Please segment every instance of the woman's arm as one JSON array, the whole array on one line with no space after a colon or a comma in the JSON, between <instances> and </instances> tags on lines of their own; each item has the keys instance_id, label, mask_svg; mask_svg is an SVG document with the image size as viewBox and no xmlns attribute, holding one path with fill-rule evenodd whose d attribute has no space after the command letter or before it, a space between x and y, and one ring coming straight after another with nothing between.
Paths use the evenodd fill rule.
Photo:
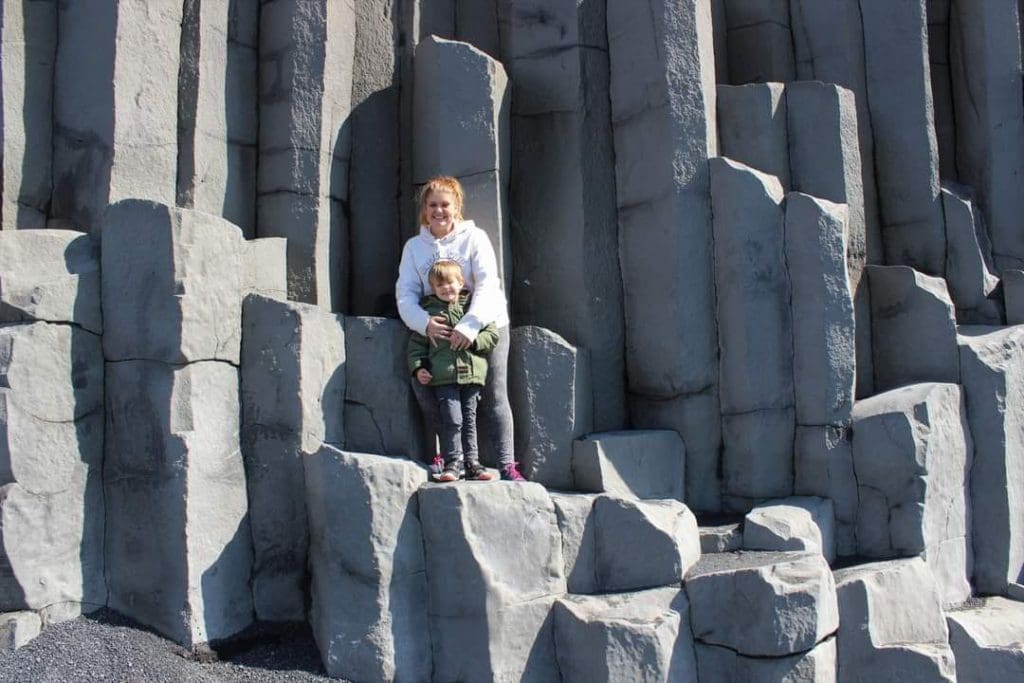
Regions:
<instances>
[{"instance_id":1,"label":"woman's arm","mask_svg":"<svg viewBox=\"0 0 1024 683\"><path fill-rule=\"evenodd\" d=\"M422 286L408 241L403 249L395 291L399 316L409 329L422 335L428 336L428 324L430 320L429 314L421 307L419 302L423 295Z\"/></svg>"},{"instance_id":2,"label":"woman's arm","mask_svg":"<svg viewBox=\"0 0 1024 683\"><path fill-rule=\"evenodd\" d=\"M473 295L468 311L454 328L451 340L453 348L466 348L471 344L484 326L495 321L499 314L498 309L505 306L495 254L489 238L482 230L476 229L472 237L473 241L470 264L474 280ZM460 336L465 340L465 344L457 344Z\"/></svg>"}]
</instances>

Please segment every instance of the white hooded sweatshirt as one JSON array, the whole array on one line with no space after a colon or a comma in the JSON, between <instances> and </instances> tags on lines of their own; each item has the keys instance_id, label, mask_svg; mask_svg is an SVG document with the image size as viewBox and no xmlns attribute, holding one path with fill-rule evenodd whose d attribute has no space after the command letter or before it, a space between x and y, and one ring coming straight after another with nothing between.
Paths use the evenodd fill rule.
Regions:
<instances>
[{"instance_id":1,"label":"white hooded sweatshirt","mask_svg":"<svg viewBox=\"0 0 1024 683\"><path fill-rule=\"evenodd\" d=\"M426 226L421 226L419 234L407 241L403 249L396 286L396 299L400 317L410 329L425 335L429 316L419 304L421 297L433 293L428 278L430 267L438 260L450 260L458 262L462 268L465 285L473 294L469 310L455 328L472 342L484 326L493 322L499 328L509 325L506 301L493 248L487 234L470 220L455 223L452 231L442 238L435 238Z\"/></svg>"}]
</instances>

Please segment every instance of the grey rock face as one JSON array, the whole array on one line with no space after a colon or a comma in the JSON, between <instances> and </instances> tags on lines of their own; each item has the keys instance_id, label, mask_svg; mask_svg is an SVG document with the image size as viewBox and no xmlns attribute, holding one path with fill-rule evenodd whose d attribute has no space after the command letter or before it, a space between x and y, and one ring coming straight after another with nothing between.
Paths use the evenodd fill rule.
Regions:
<instances>
[{"instance_id":1,"label":"grey rock face","mask_svg":"<svg viewBox=\"0 0 1024 683\"><path fill-rule=\"evenodd\" d=\"M0 40L3 101L1 145L3 163L0 187L0 230L45 227L51 191L52 125L54 64L57 41L57 2L4 3L0 25Z\"/></svg>"},{"instance_id":2,"label":"grey rock face","mask_svg":"<svg viewBox=\"0 0 1024 683\"><path fill-rule=\"evenodd\" d=\"M572 467L574 440L593 430L593 417L591 395L590 360L585 350L573 347L556 334L542 328L523 326L512 330L509 364L509 397L516 419L515 444L528 479L556 488L571 490L574 486Z\"/></svg>"},{"instance_id":3,"label":"grey rock face","mask_svg":"<svg viewBox=\"0 0 1024 683\"><path fill-rule=\"evenodd\" d=\"M871 294L872 327L875 385L876 390L881 391L916 382L960 382L960 371L956 348L956 325L954 308L943 280L925 275L905 266L869 266L867 270Z\"/></svg>"},{"instance_id":4,"label":"grey rock face","mask_svg":"<svg viewBox=\"0 0 1024 683\"><path fill-rule=\"evenodd\" d=\"M689 608L685 593L676 587L639 592L595 597L571 596L558 600L554 607L554 630L562 681L634 680L654 683L698 679L688 616Z\"/></svg>"},{"instance_id":5,"label":"grey rock face","mask_svg":"<svg viewBox=\"0 0 1024 683\"><path fill-rule=\"evenodd\" d=\"M264 239L248 240L243 243L242 257L245 270L242 285L243 291L249 294L255 294L280 301L287 301L287 240L283 238L262 238Z\"/></svg>"},{"instance_id":6,"label":"grey rock face","mask_svg":"<svg viewBox=\"0 0 1024 683\"><path fill-rule=\"evenodd\" d=\"M565 564L565 574L568 592L575 594L591 594L599 592L596 570L596 535L593 508L597 496L593 494L563 493L551 492L549 494L554 505L561 537L562 552Z\"/></svg>"},{"instance_id":7,"label":"grey rock face","mask_svg":"<svg viewBox=\"0 0 1024 683\"><path fill-rule=\"evenodd\" d=\"M40 618L35 612L27 611L0 613L0 652L9 653L18 649L29 642L39 634L42 626Z\"/></svg>"},{"instance_id":8,"label":"grey rock face","mask_svg":"<svg viewBox=\"0 0 1024 683\"><path fill-rule=\"evenodd\" d=\"M153 7L130 3L105 2L87 7L77 3L57 4L59 33L54 71L53 128L53 193L50 218L95 233L105 229L103 215L107 205L133 196L173 205L176 198L178 107L176 84L180 69L182 3L168 3Z\"/></svg>"},{"instance_id":9,"label":"grey rock face","mask_svg":"<svg viewBox=\"0 0 1024 683\"><path fill-rule=\"evenodd\" d=\"M959 385L927 383L903 387L858 402L853 411L853 454L859 494L857 525L858 553L869 557L890 558L922 555L935 577L944 605L958 604L971 595L968 579L972 571L971 531L968 521L968 480L973 454L973 446L964 411L964 401Z\"/></svg>"},{"instance_id":10,"label":"grey rock face","mask_svg":"<svg viewBox=\"0 0 1024 683\"><path fill-rule=\"evenodd\" d=\"M685 448L679 434L671 430L633 430L593 434L573 442L571 466L575 490L612 493L624 497L634 496L643 499L675 499L684 502Z\"/></svg>"},{"instance_id":11,"label":"grey rock face","mask_svg":"<svg viewBox=\"0 0 1024 683\"><path fill-rule=\"evenodd\" d=\"M317 305L328 310L340 310L346 300L344 260L347 231L342 204L346 197L347 180L346 172L350 149L349 127L342 125L350 113L355 22L352 0L304 2L288 0L261 5L259 38L260 86L259 118L260 124L257 188L257 236L288 238L288 298Z\"/></svg>"},{"instance_id":12,"label":"grey rock face","mask_svg":"<svg viewBox=\"0 0 1024 683\"><path fill-rule=\"evenodd\" d=\"M597 584L601 591L636 590L679 583L700 557L700 540L695 517L685 505L676 501L639 501L602 496L594 502L596 574ZM636 562L637 557L644 557L644 562Z\"/></svg>"},{"instance_id":13,"label":"grey rock face","mask_svg":"<svg viewBox=\"0 0 1024 683\"><path fill-rule=\"evenodd\" d=\"M1021 644L1020 635L1024 626L1024 611L1020 602L994 597L985 599L983 606L946 613L946 619L949 630L950 645L956 660L956 671L958 680L1015 680L1024 677L1024 649Z\"/></svg>"},{"instance_id":14,"label":"grey rock face","mask_svg":"<svg viewBox=\"0 0 1024 683\"><path fill-rule=\"evenodd\" d=\"M479 485L446 485L421 488L418 496L428 578L429 618L434 664L433 677L438 680L477 680L481 679L547 681L557 676L551 606L566 590L560 537L554 507L540 484L492 483Z\"/></svg>"},{"instance_id":15,"label":"grey rock face","mask_svg":"<svg viewBox=\"0 0 1024 683\"><path fill-rule=\"evenodd\" d=\"M786 190L791 189L790 174L790 158L787 125L787 86L782 83L758 83L740 86L718 85L716 103L720 144L720 154L764 173L775 176Z\"/></svg>"},{"instance_id":16,"label":"grey rock face","mask_svg":"<svg viewBox=\"0 0 1024 683\"><path fill-rule=\"evenodd\" d=\"M957 309L957 319L961 321L982 322L976 318L989 317L992 324L999 324L1001 317L998 305L989 299L998 284L998 279L992 274L990 266L992 261L985 224L975 204L965 192L949 183L944 183L941 192L946 230L947 248L945 277L951 298Z\"/></svg>"},{"instance_id":17,"label":"grey rock face","mask_svg":"<svg viewBox=\"0 0 1024 683\"><path fill-rule=\"evenodd\" d=\"M1006 269L1001 272L1007 325L1015 325L1024 323L1024 271L1012 269Z\"/></svg>"},{"instance_id":18,"label":"grey rock face","mask_svg":"<svg viewBox=\"0 0 1024 683\"><path fill-rule=\"evenodd\" d=\"M970 509L973 529L974 581L979 593L1003 594L1009 583L1019 582L1024 566L1024 478L1021 474L1024 463L1023 381L1024 328L1014 326L1008 328L962 327L958 338L964 395L968 407L967 418L974 443L974 458L970 474Z\"/></svg>"},{"instance_id":19,"label":"grey rock face","mask_svg":"<svg viewBox=\"0 0 1024 683\"><path fill-rule=\"evenodd\" d=\"M240 343L243 263L242 257L243 241L238 227L211 215L140 200L131 200L118 203L107 210L102 235L102 288L105 329L103 340L104 354L108 361L143 359L172 363L186 363L204 360L222 360L238 364Z\"/></svg>"},{"instance_id":20,"label":"grey rock face","mask_svg":"<svg viewBox=\"0 0 1024 683\"><path fill-rule=\"evenodd\" d=\"M764 657L781 657L809 651L835 631L840 624L832 572L819 553L741 553L708 555L686 577L685 585L691 606L691 619L694 637L699 643L727 647L742 655Z\"/></svg>"},{"instance_id":21,"label":"grey rock face","mask_svg":"<svg viewBox=\"0 0 1024 683\"><path fill-rule=\"evenodd\" d=\"M783 0L772 0L766 3L755 0L724 0L727 32L726 37L729 71L729 82L735 85L771 81L792 81L795 77L795 66L788 3Z\"/></svg>"},{"instance_id":22,"label":"grey rock face","mask_svg":"<svg viewBox=\"0 0 1024 683\"><path fill-rule=\"evenodd\" d=\"M249 581L252 568L252 539L247 512L245 473L239 446L238 370L227 363L210 361L177 366L151 361L125 361L106 364L107 419L103 487L107 519L105 549L109 606L187 646L233 635L250 624L254 613Z\"/></svg>"},{"instance_id":23,"label":"grey rock face","mask_svg":"<svg viewBox=\"0 0 1024 683\"><path fill-rule=\"evenodd\" d=\"M1020 236L1019 218L1024 209L1024 196L1019 192L1016 180L1024 176L1024 89L1018 76L1021 68L1019 5L1015 0L998 0L985 3L950 3L949 26L952 87L957 129L956 162L960 180L976 188L992 241L996 263L1000 268L1024 266L1024 239Z\"/></svg>"},{"instance_id":24,"label":"grey rock face","mask_svg":"<svg viewBox=\"0 0 1024 683\"><path fill-rule=\"evenodd\" d=\"M511 266L510 239L507 220L510 97L508 80L502 64L469 44L429 36L416 47L415 70L416 87L413 99L413 112L415 124L413 156L413 181L420 185L440 173L463 180L466 193L464 213L490 236L505 287L508 292ZM439 96L436 84L443 82L459 84Z\"/></svg>"},{"instance_id":25,"label":"grey rock face","mask_svg":"<svg viewBox=\"0 0 1024 683\"><path fill-rule=\"evenodd\" d=\"M622 284L619 266L610 103L607 96L609 73L606 32L605 3L578 3L573 0L502 0L496 3L501 25L501 56L515 85L511 117L512 128L510 218L515 278L510 289L516 322L544 327L587 349L593 361L594 418L596 430L620 429L626 425ZM462 1L458 13L459 35L463 37L464 9L473 6L475 15L486 15L488 3Z\"/></svg>"},{"instance_id":26,"label":"grey rock face","mask_svg":"<svg viewBox=\"0 0 1024 683\"><path fill-rule=\"evenodd\" d=\"M345 405L343 421L345 432L345 448L350 451L415 457L420 454L433 456L433 444L426 444L421 436L420 413L412 393L406 361L406 346L409 333L399 320L365 317L345 317Z\"/></svg>"},{"instance_id":27,"label":"grey rock face","mask_svg":"<svg viewBox=\"0 0 1024 683\"><path fill-rule=\"evenodd\" d=\"M303 465L303 457L319 451L323 443L344 444L345 349L344 319L308 304L281 302L257 296L248 296L243 307L243 341L241 355L242 451L245 463L254 555L253 594L257 617L264 620L302 620L304 613L308 536Z\"/></svg>"},{"instance_id":28,"label":"grey rock face","mask_svg":"<svg viewBox=\"0 0 1024 683\"><path fill-rule=\"evenodd\" d=\"M304 458L311 538L312 603L311 622L325 668L331 676L355 680L423 681L431 677L431 657L427 608L427 587L416 491L427 479L426 468L409 460L344 452L325 445L318 453Z\"/></svg>"},{"instance_id":29,"label":"grey rock face","mask_svg":"<svg viewBox=\"0 0 1024 683\"><path fill-rule=\"evenodd\" d=\"M758 506L745 516L743 530L743 548L750 550L779 551L799 551L820 552L830 565L835 557L834 513L832 501L826 498L806 497L792 497L786 499L774 500Z\"/></svg>"},{"instance_id":30,"label":"grey rock face","mask_svg":"<svg viewBox=\"0 0 1024 683\"><path fill-rule=\"evenodd\" d=\"M786 198L785 237L785 257L792 294L792 303L794 390L797 423L801 425L848 425L853 402L856 370L854 306L847 274L846 247L847 210L845 206L799 193L790 193Z\"/></svg>"},{"instance_id":31,"label":"grey rock face","mask_svg":"<svg viewBox=\"0 0 1024 683\"><path fill-rule=\"evenodd\" d=\"M98 240L74 231L56 230L0 230L0 321L9 322L37 320L74 323L98 335L103 331L100 301L100 282Z\"/></svg>"},{"instance_id":32,"label":"grey rock face","mask_svg":"<svg viewBox=\"0 0 1024 683\"><path fill-rule=\"evenodd\" d=\"M745 512L758 500L787 496L792 493L795 416L793 407L777 410L764 410L723 416L723 451L722 462L724 499L723 508Z\"/></svg>"},{"instance_id":33,"label":"grey rock face","mask_svg":"<svg viewBox=\"0 0 1024 683\"><path fill-rule=\"evenodd\" d=\"M708 527L699 527L702 554L732 552L743 548L743 537L742 526L738 523L732 523Z\"/></svg>"},{"instance_id":34,"label":"grey rock face","mask_svg":"<svg viewBox=\"0 0 1024 683\"><path fill-rule=\"evenodd\" d=\"M914 681L956 681L954 655L948 644L948 632L940 604L940 592L930 571L922 560L916 558L870 564L839 570L835 573L840 619L838 635L838 671L840 680L860 682L885 680Z\"/></svg>"},{"instance_id":35,"label":"grey rock face","mask_svg":"<svg viewBox=\"0 0 1024 683\"><path fill-rule=\"evenodd\" d=\"M724 681L805 681L809 683L832 683L836 680L836 638L828 638L808 652L786 657L745 657L728 648L702 644L696 645L696 654L701 680Z\"/></svg>"},{"instance_id":36,"label":"grey rock face","mask_svg":"<svg viewBox=\"0 0 1024 683\"><path fill-rule=\"evenodd\" d=\"M860 4L863 32L867 102L870 113L875 153L874 164L878 185L885 263L909 266L932 275L943 275L945 262L945 241L939 193L938 150L935 132L928 58L927 21L924 0L896 3L879 0L862 0Z\"/></svg>"},{"instance_id":37,"label":"grey rock face","mask_svg":"<svg viewBox=\"0 0 1024 683\"><path fill-rule=\"evenodd\" d=\"M858 508L858 486L854 468L851 433L848 429L832 427L807 427L797 426L794 445L794 493L801 496L818 496L832 500L835 519L835 531L836 553L840 556L851 556L857 553L855 534Z\"/></svg>"}]
</instances>

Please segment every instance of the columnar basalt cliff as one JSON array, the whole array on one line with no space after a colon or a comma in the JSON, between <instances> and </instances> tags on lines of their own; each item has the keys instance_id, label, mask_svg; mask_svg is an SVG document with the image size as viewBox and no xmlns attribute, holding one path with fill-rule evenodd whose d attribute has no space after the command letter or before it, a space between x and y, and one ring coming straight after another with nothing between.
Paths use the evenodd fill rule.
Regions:
<instances>
[{"instance_id":1,"label":"columnar basalt cliff","mask_svg":"<svg viewBox=\"0 0 1024 683\"><path fill-rule=\"evenodd\" d=\"M189 647L234 636L256 621L309 621L329 675L350 680L441 681L967 681L1024 679L1024 210L1024 105L1020 3L1011 0L317 0L11 0L1 6L0 78L0 645L18 647L52 624L107 606ZM467 189L466 212L492 239L512 319L509 386L518 459L531 482L430 483L426 464L436 448L412 395L393 290L402 243L417 230L416 189L436 173L457 176Z\"/></svg>"}]
</instances>

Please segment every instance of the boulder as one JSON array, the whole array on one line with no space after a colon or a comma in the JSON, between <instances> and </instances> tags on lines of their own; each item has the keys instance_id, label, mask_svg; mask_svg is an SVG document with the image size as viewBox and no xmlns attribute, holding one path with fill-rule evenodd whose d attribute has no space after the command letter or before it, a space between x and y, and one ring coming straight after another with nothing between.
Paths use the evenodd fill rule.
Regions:
<instances>
[{"instance_id":1,"label":"boulder","mask_svg":"<svg viewBox=\"0 0 1024 683\"><path fill-rule=\"evenodd\" d=\"M792 81L795 77L793 38L791 34L788 4L783 0L773 0L766 2L755 0L724 0L725 8L729 82L735 85L771 81Z\"/></svg>"},{"instance_id":2,"label":"boulder","mask_svg":"<svg viewBox=\"0 0 1024 683\"><path fill-rule=\"evenodd\" d=\"M899 386L919 382L960 382L960 372L956 346L956 322L954 308L943 280L925 275L905 266L869 266L867 270L871 294L872 329L875 389L880 392Z\"/></svg>"},{"instance_id":3,"label":"boulder","mask_svg":"<svg viewBox=\"0 0 1024 683\"><path fill-rule=\"evenodd\" d=\"M211 215L142 200L126 200L110 207L103 222L101 261L104 326L103 347L106 360L151 360L177 364L208 360L222 360L238 364L241 332L243 240L238 227Z\"/></svg>"},{"instance_id":4,"label":"boulder","mask_svg":"<svg viewBox=\"0 0 1024 683\"><path fill-rule=\"evenodd\" d=\"M581 491L606 492L620 496L647 499L674 499L685 502L684 490L686 450L677 432L670 430L632 430L592 434L573 442L571 466L574 488Z\"/></svg>"},{"instance_id":5,"label":"boulder","mask_svg":"<svg viewBox=\"0 0 1024 683\"><path fill-rule=\"evenodd\" d=\"M797 424L846 426L849 422L856 380L855 325L854 306L847 274L847 206L795 192L787 195L785 210L785 258L792 294L791 307L794 376L793 381Z\"/></svg>"},{"instance_id":6,"label":"boulder","mask_svg":"<svg viewBox=\"0 0 1024 683\"><path fill-rule=\"evenodd\" d=\"M701 554L713 553L724 553L739 550L743 547L743 534L742 525L738 523L730 523L713 526L699 526Z\"/></svg>"},{"instance_id":7,"label":"boulder","mask_svg":"<svg viewBox=\"0 0 1024 683\"><path fill-rule=\"evenodd\" d=\"M775 176L785 190L791 189L789 149L787 126L787 86L780 82L762 83L734 86L718 85L716 102L720 143L720 154L769 175Z\"/></svg>"},{"instance_id":8,"label":"boulder","mask_svg":"<svg viewBox=\"0 0 1024 683\"><path fill-rule=\"evenodd\" d=\"M974 560L974 584L980 593L1003 594L1010 583L1018 583L1024 569L1024 397L1020 390L1024 377L1024 328L1017 326L1001 328L963 326L958 337L963 390L968 408L966 415L974 445L974 457L970 472L970 515L972 523Z\"/></svg>"},{"instance_id":9,"label":"boulder","mask_svg":"<svg viewBox=\"0 0 1024 683\"><path fill-rule=\"evenodd\" d=\"M430 679L432 666L427 609L427 577L425 572L423 539L418 516L417 489L428 480L426 468L409 460L341 451L326 445L315 454L305 457L306 495L310 521L311 623L325 669L330 676L354 680L422 681Z\"/></svg>"},{"instance_id":10,"label":"boulder","mask_svg":"<svg viewBox=\"0 0 1024 683\"><path fill-rule=\"evenodd\" d=\"M556 601L554 608L554 632L562 682L582 682L628 680L662 682L698 679L688 616L689 608L685 592L675 587L640 592L598 596L570 596Z\"/></svg>"},{"instance_id":11,"label":"boulder","mask_svg":"<svg viewBox=\"0 0 1024 683\"><path fill-rule=\"evenodd\" d=\"M946 613L950 645L955 656L957 677L959 681L988 680L1019 680L1024 678L1024 645L1021 641L1021 634L1024 630L1024 604L998 597L985 598L981 605Z\"/></svg>"},{"instance_id":12,"label":"boulder","mask_svg":"<svg viewBox=\"0 0 1024 683\"><path fill-rule=\"evenodd\" d=\"M502 680L549 681L558 676L551 613L552 604L566 592L561 540L554 507L547 492L537 483L498 482L479 485L455 484L420 488L418 498L425 553L429 599L428 610L434 665L434 680Z\"/></svg>"},{"instance_id":13,"label":"boulder","mask_svg":"<svg viewBox=\"0 0 1024 683\"><path fill-rule=\"evenodd\" d=\"M834 514L832 501L826 498L806 497L792 497L768 502L756 507L746 515L743 528L743 547L748 550L779 551L801 551L820 552L830 565L835 558Z\"/></svg>"},{"instance_id":14,"label":"boulder","mask_svg":"<svg viewBox=\"0 0 1024 683\"><path fill-rule=\"evenodd\" d=\"M106 508L105 552L109 598L108 606L186 646L233 636L253 621L253 605L250 584L253 551L246 493L245 471L239 447L238 370L227 363L212 361L173 366L153 361L128 361L106 364L106 430L103 494Z\"/></svg>"},{"instance_id":15,"label":"boulder","mask_svg":"<svg viewBox=\"0 0 1024 683\"><path fill-rule=\"evenodd\" d=\"M601 591L626 591L678 584L700 557L700 540L695 517L685 505L676 501L639 501L600 495L594 503L593 516L595 528L595 567L597 584ZM644 562L637 562L637 557L644 557Z\"/></svg>"},{"instance_id":16,"label":"boulder","mask_svg":"<svg viewBox=\"0 0 1024 683\"><path fill-rule=\"evenodd\" d=\"M598 496L592 494L564 493L550 492L550 496L555 508L560 534L568 592L574 594L591 594L599 592L596 570L596 533L593 512L594 502Z\"/></svg>"},{"instance_id":17,"label":"boulder","mask_svg":"<svg viewBox=\"0 0 1024 683\"><path fill-rule=\"evenodd\" d=\"M834 683L836 679L836 638L830 637L817 645L809 652L783 657L746 657L728 648L698 643L695 649L701 680L720 681L806 681L810 683Z\"/></svg>"},{"instance_id":18,"label":"boulder","mask_svg":"<svg viewBox=\"0 0 1024 683\"><path fill-rule=\"evenodd\" d=\"M97 239L74 230L0 230L0 322L44 321L75 324L97 335L103 332L100 302L100 261Z\"/></svg>"},{"instance_id":19,"label":"boulder","mask_svg":"<svg viewBox=\"0 0 1024 683\"><path fill-rule=\"evenodd\" d=\"M685 587L690 600L693 634L698 643L726 647L741 655L759 657L780 657L807 652L836 631L840 623L833 577L823 557L817 553L781 553L746 552L713 554L705 557L686 576Z\"/></svg>"},{"instance_id":20,"label":"boulder","mask_svg":"<svg viewBox=\"0 0 1024 683\"><path fill-rule=\"evenodd\" d=\"M23 646L39 635L42 625L39 615L30 611L21 611L0 614L0 652L11 653Z\"/></svg>"},{"instance_id":21,"label":"boulder","mask_svg":"<svg viewBox=\"0 0 1024 683\"><path fill-rule=\"evenodd\" d=\"M538 327L525 326L512 329L509 363L509 399L516 417L515 444L527 478L554 488L572 490L574 485L572 466L574 440L593 430L593 411L589 354L583 349L574 347L553 332Z\"/></svg>"},{"instance_id":22,"label":"boulder","mask_svg":"<svg viewBox=\"0 0 1024 683\"><path fill-rule=\"evenodd\" d=\"M858 554L883 559L921 555L936 578L944 605L958 604L972 594L968 581L972 570L972 537L968 506L968 487L974 445L967 425L961 388L957 385L928 383L903 387L858 402L853 411L853 460L858 484L859 504L857 520Z\"/></svg>"},{"instance_id":23,"label":"boulder","mask_svg":"<svg viewBox=\"0 0 1024 683\"><path fill-rule=\"evenodd\" d=\"M838 636L838 680L867 683L882 680L897 681L956 681L954 655L949 646L947 629L941 608L940 591L927 565L919 558L861 565L835 571L835 578L840 618Z\"/></svg>"},{"instance_id":24,"label":"boulder","mask_svg":"<svg viewBox=\"0 0 1024 683\"><path fill-rule=\"evenodd\" d=\"M835 533L836 555L843 557L856 555L857 549L855 534L858 509L858 493L857 480L854 468L851 431L847 428L825 427L803 427L797 426L794 446L794 494L801 496L816 496L831 499L835 518Z\"/></svg>"}]
</instances>

